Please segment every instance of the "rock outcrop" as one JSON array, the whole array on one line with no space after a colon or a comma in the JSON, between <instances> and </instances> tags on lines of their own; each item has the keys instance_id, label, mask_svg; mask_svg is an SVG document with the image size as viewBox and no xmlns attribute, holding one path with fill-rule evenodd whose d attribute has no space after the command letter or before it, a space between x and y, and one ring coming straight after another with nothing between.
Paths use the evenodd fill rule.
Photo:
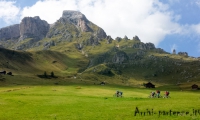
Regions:
<instances>
[{"instance_id":1,"label":"rock outcrop","mask_svg":"<svg viewBox=\"0 0 200 120\"><path fill-rule=\"evenodd\" d=\"M147 44L140 42L135 44L131 47L139 49L148 50L155 49L155 45L152 43L145 43Z\"/></svg>"},{"instance_id":2,"label":"rock outcrop","mask_svg":"<svg viewBox=\"0 0 200 120\"><path fill-rule=\"evenodd\" d=\"M176 54L176 50L174 48L172 54Z\"/></svg>"},{"instance_id":3,"label":"rock outcrop","mask_svg":"<svg viewBox=\"0 0 200 120\"><path fill-rule=\"evenodd\" d=\"M17 24L3 28L0 29L0 41L3 40L3 41L11 39L18 39L20 36L19 24Z\"/></svg>"},{"instance_id":4,"label":"rock outcrop","mask_svg":"<svg viewBox=\"0 0 200 120\"><path fill-rule=\"evenodd\" d=\"M103 29L97 26L98 28L98 30L96 31L89 26L92 24L94 24L90 22L85 16L85 15L78 11L66 10L64 12L63 10L63 14L61 18L62 19L63 19L68 22L74 24L77 28L81 30L81 32L94 32L94 36L96 36L96 37L101 39L106 38L107 35L106 34Z\"/></svg>"},{"instance_id":5,"label":"rock outcrop","mask_svg":"<svg viewBox=\"0 0 200 120\"><path fill-rule=\"evenodd\" d=\"M186 52L178 52L178 55L185 56L187 57L188 55L188 53Z\"/></svg>"},{"instance_id":6,"label":"rock outcrop","mask_svg":"<svg viewBox=\"0 0 200 120\"><path fill-rule=\"evenodd\" d=\"M20 40L23 40L27 38L33 38L37 40L41 40L41 39L45 38L50 26L46 21L42 20L37 16L35 17L27 17L23 18L20 24Z\"/></svg>"},{"instance_id":7,"label":"rock outcrop","mask_svg":"<svg viewBox=\"0 0 200 120\"><path fill-rule=\"evenodd\" d=\"M86 24L89 22L85 16L85 15L78 11L65 10L64 12L63 10L63 13L62 18L72 23L81 29L82 32L87 32L92 31L91 28Z\"/></svg>"},{"instance_id":8,"label":"rock outcrop","mask_svg":"<svg viewBox=\"0 0 200 120\"><path fill-rule=\"evenodd\" d=\"M118 42L119 42L123 39L121 37L117 37L114 39Z\"/></svg>"},{"instance_id":9,"label":"rock outcrop","mask_svg":"<svg viewBox=\"0 0 200 120\"><path fill-rule=\"evenodd\" d=\"M132 40L140 41L139 37L138 36L136 36L132 38L134 39Z\"/></svg>"},{"instance_id":10,"label":"rock outcrop","mask_svg":"<svg viewBox=\"0 0 200 120\"><path fill-rule=\"evenodd\" d=\"M123 39L126 40L128 40L128 37L125 35Z\"/></svg>"},{"instance_id":11,"label":"rock outcrop","mask_svg":"<svg viewBox=\"0 0 200 120\"><path fill-rule=\"evenodd\" d=\"M122 63L127 61L128 59L128 57L126 53L122 51L119 51L113 56L112 61L113 63L117 63L122 64Z\"/></svg>"},{"instance_id":12,"label":"rock outcrop","mask_svg":"<svg viewBox=\"0 0 200 120\"><path fill-rule=\"evenodd\" d=\"M73 40L77 40L78 44L77 42L76 48L80 50L86 45L86 46L90 45L98 45L101 40L106 38L107 36L103 29L94 24L88 20L85 16L85 15L78 11L66 10L62 12L64 13L63 14L62 17L58 20L56 21L54 25L52 25L48 33L47 32L47 37L50 38L56 37L59 38L59 41L67 41L71 42Z\"/></svg>"},{"instance_id":13,"label":"rock outcrop","mask_svg":"<svg viewBox=\"0 0 200 120\"><path fill-rule=\"evenodd\" d=\"M106 37L107 43L108 44L112 43L113 40L111 36L109 35Z\"/></svg>"}]
</instances>

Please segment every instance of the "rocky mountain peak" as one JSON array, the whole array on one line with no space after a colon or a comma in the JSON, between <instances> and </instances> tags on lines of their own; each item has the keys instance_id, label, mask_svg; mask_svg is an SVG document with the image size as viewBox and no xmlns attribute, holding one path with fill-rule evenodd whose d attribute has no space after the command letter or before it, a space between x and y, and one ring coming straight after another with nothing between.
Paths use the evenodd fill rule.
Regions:
<instances>
[{"instance_id":1,"label":"rocky mountain peak","mask_svg":"<svg viewBox=\"0 0 200 120\"><path fill-rule=\"evenodd\" d=\"M64 10L63 13L62 18L75 25L78 27L80 27L81 31L84 32L90 32L92 31L88 25L87 25L89 21L87 19L85 16L85 15L78 11L66 10Z\"/></svg>"},{"instance_id":2,"label":"rocky mountain peak","mask_svg":"<svg viewBox=\"0 0 200 120\"><path fill-rule=\"evenodd\" d=\"M46 21L42 20L41 20L39 16L34 16L36 17L27 17L23 18L20 24L20 40L23 40L27 38L34 38L39 40L44 38L45 36L46 38L46 35L49 29L49 25Z\"/></svg>"},{"instance_id":3,"label":"rocky mountain peak","mask_svg":"<svg viewBox=\"0 0 200 120\"><path fill-rule=\"evenodd\" d=\"M69 19L82 19L87 20L85 16L85 15L78 11L68 10L64 10L62 16L62 18Z\"/></svg>"},{"instance_id":4,"label":"rocky mountain peak","mask_svg":"<svg viewBox=\"0 0 200 120\"><path fill-rule=\"evenodd\" d=\"M32 18L35 18L33 19L41 20L39 16L36 16Z\"/></svg>"}]
</instances>

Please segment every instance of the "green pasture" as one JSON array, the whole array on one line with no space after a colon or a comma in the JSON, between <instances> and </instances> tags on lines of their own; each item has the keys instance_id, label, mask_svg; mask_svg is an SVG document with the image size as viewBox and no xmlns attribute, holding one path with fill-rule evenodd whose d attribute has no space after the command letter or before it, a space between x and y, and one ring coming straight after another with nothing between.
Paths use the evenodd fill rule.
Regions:
<instances>
[{"instance_id":1,"label":"green pasture","mask_svg":"<svg viewBox=\"0 0 200 120\"><path fill-rule=\"evenodd\" d=\"M180 90L174 86L172 87L166 86L162 86L158 88L161 90L161 95L163 95L165 90L170 90L170 96L172 97L167 99L163 98L148 98L150 92L157 89L149 89L115 85L105 85L105 86L83 83L68 82L67 80L64 80L58 84L55 84L56 81L62 81L60 78L59 79L53 80L34 79L35 82L27 82L24 80L16 79L11 85L11 81L0 81L0 120L131 120L135 119L146 120L169 120L173 119L178 120L200 120L200 95L198 91L186 90ZM113 95L117 90L123 91L123 97L121 98L113 97ZM135 116L136 106L140 113ZM147 110L152 112L153 108L153 115L148 114ZM193 114L193 109L196 110L196 115ZM170 109L172 111L170 116L169 112ZM10 85L6 84L6 82L10 82ZM180 114L176 115L178 111ZM160 110L160 116L158 115ZM165 111L166 113L162 112Z\"/></svg>"}]
</instances>

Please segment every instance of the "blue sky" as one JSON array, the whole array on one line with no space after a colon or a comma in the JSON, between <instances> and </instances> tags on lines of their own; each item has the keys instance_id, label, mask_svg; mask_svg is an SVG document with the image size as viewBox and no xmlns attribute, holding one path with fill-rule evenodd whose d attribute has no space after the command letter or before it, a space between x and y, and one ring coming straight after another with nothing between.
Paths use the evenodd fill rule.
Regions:
<instances>
[{"instance_id":1,"label":"blue sky","mask_svg":"<svg viewBox=\"0 0 200 120\"><path fill-rule=\"evenodd\" d=\"M174 49L176 49L176 52L187 52L189 56L200 57L200 0L0 0L0 28L19 23L23 17L30 16L37 16L51 24L55 22L62 16L62 10L78 10L84 14L91 21L104 29L107 34L112 36L112 38L128 36L130 39L136 35L145 43L150 42L154 43L156 47L161 48L170 53Z\"/></svg>"}]
</instances>

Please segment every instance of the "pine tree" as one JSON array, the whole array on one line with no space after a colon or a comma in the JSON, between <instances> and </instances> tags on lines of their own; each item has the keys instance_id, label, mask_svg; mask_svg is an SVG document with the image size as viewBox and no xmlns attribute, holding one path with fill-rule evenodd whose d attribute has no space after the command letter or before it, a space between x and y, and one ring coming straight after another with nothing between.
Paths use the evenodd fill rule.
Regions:
<instances>
[{"instance_id":1,"label":"pine tree","mask_svg":"<svg viewBox=\"0 0 200 120\"><path fill-rule=\"evenodd\" d=\"M53 70L51 73L51 77L55 77L54 74Z\"/></svg>"},{"instance_id":2,"label":"pine tree","mask_svg":"<svg viewBox=\"0 0 200 120\"><path fill-rule=\"evenodd\" d=\"M45 70L44 75L44 77L47 78L47 74Z\"/></svg>"}]
</instances>

